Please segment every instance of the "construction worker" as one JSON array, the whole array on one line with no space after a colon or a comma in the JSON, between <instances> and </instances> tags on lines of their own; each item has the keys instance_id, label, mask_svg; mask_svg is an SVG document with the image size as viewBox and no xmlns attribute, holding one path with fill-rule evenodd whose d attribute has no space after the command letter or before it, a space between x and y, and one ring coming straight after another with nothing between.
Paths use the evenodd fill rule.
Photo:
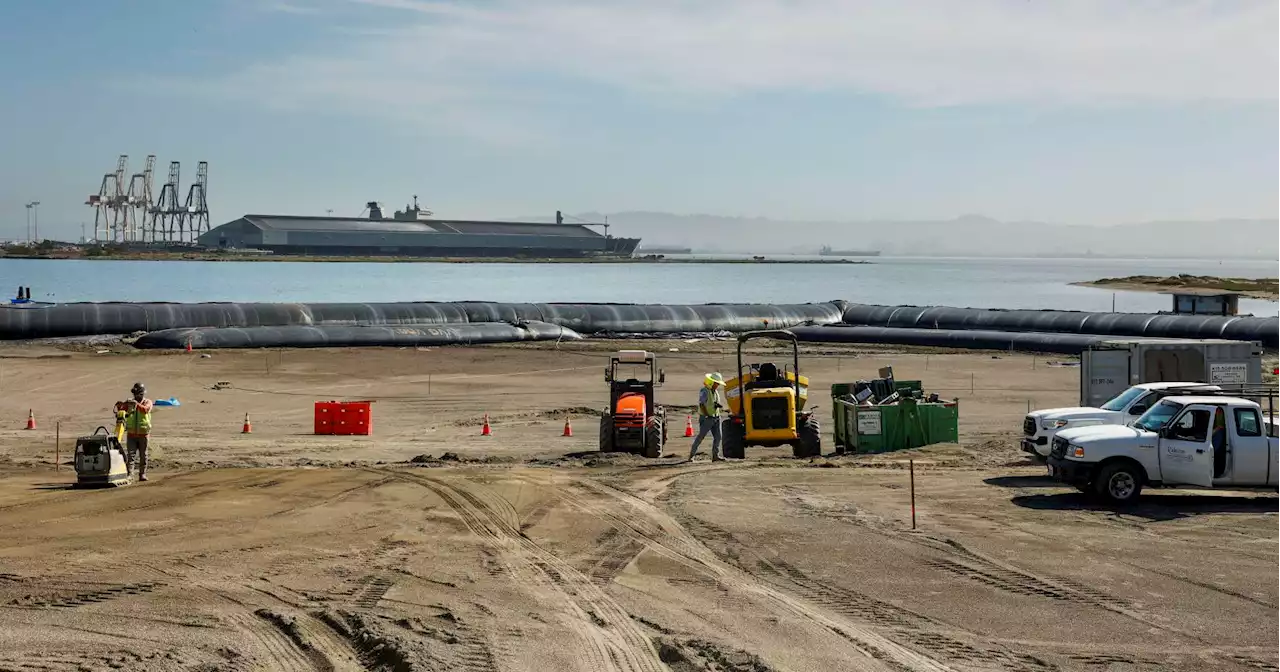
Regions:
<instances>
[{"instance_id":1,"label":"construction worker","mask_svg":"<svg viewBox=\"0 0 1280 672\"><path fill-rule=\"evenodd\" d=\"M701 441L709 432L712 437L712 461L719 461L723 459L719 452L722 437L720 411L725 408L725 404L721 402L725 382L720 373L710 373L705 376L703 386L699 393L698 409L699 429L697 436L693 439L689 460L693 461Z\"/></svg>"},{"instance_id":2,"label":"construction worker","mask_svg":"<svg viewBox=\"0 0 1280 672\"><path fill-rule=\"evenodd\" d=\"M146 471L147 467L147 454L151 424L151 413L155 403L145 396L146 389L142 382L137 382L131 387L132 399L116 403L116 410L126 411L125 421L127 453L138 455L138 477L140 481L147 481Z\"/></svg>"}]
</instances>

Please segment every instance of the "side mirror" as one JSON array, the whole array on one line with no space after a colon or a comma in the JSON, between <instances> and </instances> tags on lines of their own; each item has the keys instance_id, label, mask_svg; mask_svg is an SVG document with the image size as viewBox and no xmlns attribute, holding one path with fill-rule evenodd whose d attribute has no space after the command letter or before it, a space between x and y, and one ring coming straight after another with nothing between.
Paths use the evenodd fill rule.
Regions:
<instances>
[{"instance_id":1,"label":"side mirror","mask_svg":"<svg viewBox=\"0 0 1280 672\"><path fill-rule=\"evenodd\" d=\"M1128 413L1134 416L1140 416L1148 410L1148 406L1139 404L1131 407Z\"/></svg>"},{"instance_id":2,"label":"side mirror","mask_svg":"<svg viewBox=\"0 0 1280 672\"><path fill-rule=\"evenodd\" d=\"M605 377L604 375L605 382L613 382L613 377L611 368L606 368L605 373Z\"/></svg>"},{"instance_id":3,"label":"side mirror","mask_svg":"<svg viewBox=\"0 0 1280 672\"><path fill-rule=\"evenodd\" d=\"M658 376L658 383L661 384L665 383L665 372L661 370L660 369Z\"/></svg>"}]
</instances>

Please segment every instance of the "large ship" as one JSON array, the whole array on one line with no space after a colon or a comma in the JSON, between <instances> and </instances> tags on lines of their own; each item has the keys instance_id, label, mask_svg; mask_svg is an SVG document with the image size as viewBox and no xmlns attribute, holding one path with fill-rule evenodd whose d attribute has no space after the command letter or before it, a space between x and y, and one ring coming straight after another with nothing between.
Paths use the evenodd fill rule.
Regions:
<instances>
[{"instance_id":1,"label":"large ship","mask_svg":"<svg viewBox=\"0 0 1280 672\"><path fill-rule=\"evenodd\" d=\"M843 250L834 250L829 246L823 245L818 253L822 256L860 257L876 257L880 255L879 251Z\"/></svg>"},{"instance_id":2,"label":"large ship","mask_svg":"<svg viewBox=\"0 0 1280 672\"><path fill-rule=\"evenodd\" d=\"M435 219L431 211L419 207L416 195L412 204L386 218L382 204L368 201L361 217L349 217L248 214L213 229L198 238L202 246L213 249L264 250L280 255L339 256L391 256L445 258L506 258L555 259L609 257L631 257L640 243L639 238L620 238L609 235L607 224L566 222L561 212L557 210L555 222L533 222ZM602 233L591 227L603 227Z\"/></svg>"}]
</instances>

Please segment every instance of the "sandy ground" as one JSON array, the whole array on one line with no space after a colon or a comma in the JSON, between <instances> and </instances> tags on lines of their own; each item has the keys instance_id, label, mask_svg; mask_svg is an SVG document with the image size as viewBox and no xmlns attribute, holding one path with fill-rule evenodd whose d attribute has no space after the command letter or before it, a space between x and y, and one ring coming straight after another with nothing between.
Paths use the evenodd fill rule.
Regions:
<instances>
[{"instance_id":1,"label":"sandy ground","mask_svg":"<svg viewBox=\"0 0 1280 672\"><path fill-rule=\"evenodd\" d=\"M682 424L702 371L734 369L723 343L649 342L668 374L660 398L673 409L671 457L655 460L593 454L606 388L601 375L610 343L475 348L212 352L210 356L12 345L0 349L0 466L0 670L392 670L499 671L1063 670L1256 670L1277 668L1277 500L1273 494L1154 492L1133 510L1110 511L1050 482L1013 447L1026 408L1076 403L1079 370L1029 356L813 347L801 361L829 426L828 384L868 377L891 363L900 379L923 379L928 390L961 399L961 442L887 455L793 460L786 449L748 449L747 461L688 463ZM60 426L63 450L101 423L135 379L146 380L154 397L181 399L182 407L156 410L152 482L106 491L68 490L74 472L53 469L55 428ZM375 399L373 437L312 437L312 402L330 399ZM912 530L907 459L914 459L918 525ZM37 430L22 430L29 408L37 414ZM478 435L486 412L495 433ZM239 433L248 411L254 432ZM559 435L568 416L575 436Z\"/></svg>"}]
</instances>

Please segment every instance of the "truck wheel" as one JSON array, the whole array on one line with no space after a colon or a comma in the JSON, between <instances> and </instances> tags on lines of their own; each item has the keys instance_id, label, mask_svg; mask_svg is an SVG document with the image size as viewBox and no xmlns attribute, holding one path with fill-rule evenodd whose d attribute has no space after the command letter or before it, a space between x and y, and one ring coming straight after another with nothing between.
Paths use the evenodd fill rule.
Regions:
<instances>
[{"instance_id":1,"label":"truck wheel","mask_svg":"<svg viewBox=\"0 0 1280 672\"><path fill-rule=\"evenodd\" d=\"M650 419L645 431L644 446L640 452L644 458L658 458L662 456L663 440L663 436L665 432L665 424L661 416L655 416Z\"/></svg>"},{"instance_id":2,"label":"truck wheel","mask_svg":"<svg viewBox=\"0 0 1280 672\"><path fill-rule=\"evenodd\" d=\"M1095 494L1106 501L1116 504L1130 504L1137 500L1141 491L1143 478L1140 470L1133 465L1122 462L1118 462L1107 465L1100 470L1093 484Z\"/></svg>"},{"instance_id":3,"label":"truck wheel","mask_svg":"<svg viewBox=\"0 0 1280 672\"><path fill-rule=\"evenodd\" d=\"M793 446L793 457L804 459L821 456L821 438L819 422L817 418L811 415L807 417L798 418L797 429L798 440Z\"/></svg>"},{"instance_id":4,"label":"truck wheel","mask_svg":"<svg viewBox=\"0 0 1280 672\"><path fill-rule=\"evenodd\" d=\"M600 452L614 452L614 430L612 414L606 413L601 416L600 423L600 431L599 448Z\"/></svg>"},{"instance_id":5,"label":"truck wheel","mask_svg":"<svg viewBox=\"0 0 1280 672\"><path fill-rule=\"evenodd\" d=\"M724 458L741 459L745 459L745 428L743 424L732 421L726 421L722 423L722 446Z\"/></svg>"}]
</instances>

